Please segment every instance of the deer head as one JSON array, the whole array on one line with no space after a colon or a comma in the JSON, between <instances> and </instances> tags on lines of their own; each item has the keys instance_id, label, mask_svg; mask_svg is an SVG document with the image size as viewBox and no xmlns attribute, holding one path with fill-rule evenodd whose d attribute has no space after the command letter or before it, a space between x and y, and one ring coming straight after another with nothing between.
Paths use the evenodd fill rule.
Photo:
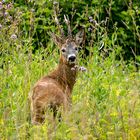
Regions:
<instances>
[{"instance_id":1,"label":"deer head","mask_svg":"<svg viewBox=\"0 0 140 140\"><path fill-rule=\"evenodd\" d=\"M85 35L85 31L86 30L82 29L74 36L72 35L72 31L70 26L70 22L69 18L64 15L64 20L68 28L68 32L66 37L64 34L64 32L62 27L61 26L57 17L57 12L55 12L59 10L56 10L56 4L54 7L54 18L59 30L60 34L60 36L57 35L53 33L51 33L51 36L54 42L57 46L59 46L61 54L61 59L67 64L72 65L70 64L75 64L76 62L78 52L78 48L80 45L84 40Z\"/></svg>"},{"instance_id":2,"label":"deer head","mask_svg":"<svg viewBox=\"0 0 140 140\"><path fill-rule=\"evenodd\" d=\"M61 58L64 60L62 61L68 64L75 64L76 62L76 60L78 52L78 48L79 46L83 40L83 35L82 35L82 38L78 38L81 37L81 36L77 36L77 35L81 35L80 33L81 31L77 33L76 37L74 38L68 38L70 37L65 38L61 38L56 35L52 33L52 36L53 40L57 46L59 46L61 54ZM81 33L84 34L84 32Z\"/></svg>"}]
</instances>

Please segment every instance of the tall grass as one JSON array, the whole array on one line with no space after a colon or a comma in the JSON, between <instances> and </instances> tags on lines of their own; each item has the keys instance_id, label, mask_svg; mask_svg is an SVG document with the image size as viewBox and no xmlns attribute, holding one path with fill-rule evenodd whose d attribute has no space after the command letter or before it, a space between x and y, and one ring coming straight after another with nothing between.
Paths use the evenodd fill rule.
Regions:
<instances>
[{"instance_id":1,"label":"tall grass","mask_svg":"<svg viewBox=\"0 0 140 140\"><path fill-rule=\"evenodd\" d=\"M119 61L115 60L114 53L110 54L110 56L104 60L101 58L95 50L94 55L89 57L86 65L85 60L79 59L80 64L86 66L88 72L84 73L79 73L76 84L74 88L72 97L73 101L72 110L68 114L64 114L64 120L60 123L56 122L55 129L51 117L51 113L47 118L45 124L40 126L32 126L30 123L29 115L28 94L33 84L41 77L46 74L50 71L55 68L58 62L59 55L57 49L50 53L50 55L46 55L46 52L50 49L41 49L34 54L25 52L22 47L17 51L13 49L12 54L8 54L0 59L9 60L3 63L3 67L0 71L1 77L1 85L0 104L1 108L0 113L0 139L47 139L47 137L54 139L60 139L64 140L73 139L140 139L140 115L139 117L140 110L140 72L135 72L135 68L132 64L126 65L124 61Z\"/></svg>"},{"instance_id":2,"label":"tall grass","mask_svg":"<svg viewBox=\"0 0 140 140\"><path fill-rule=\"evenodd\" d=\"M59 58L58 49L54 47L51 41L47 43L47 48L40 47L35 53L32 53L33 48L32 43L32 35L27 38L21 34L23 30L19 28L18 23L20 23L20 19L17 14L14 20L9 23L5 23L8 19L3 19L0 36L0 82L0 139L4 140L27 139L44 140L48 139L61 140L102 140L133 140L140 139L140 83L140 71L136 71L136 69L132 62L126 63L121 57L120 52L122 52L119 45L115 45L115 39L108 43L109 38L108 34L101 36L102 33L106 33L106 28L100 27L104 30L99 31L98 42L95 42L94 48L88 46L90 54L87 58L84 59L79 56L79 65L83 65L87 68L87 72L83 73L79 73L73 92L72 99L73 100L72 109L67 114L63 114L63 121L53 123L51 113L48 113L46 121L43 125L35 126L30 123L30 112L28 100L28 94L34 83L41 77L47 74L57 66ZM109 44L106 46L110 49L112 45L116 46L110 51L112 51L107 57L103 55L103 57L99 54L97 49L103 41ZM119 60L115 59L119 56ZM8 24L10 24L10 29L8 25Z\"/></svg>"}]
</instances>

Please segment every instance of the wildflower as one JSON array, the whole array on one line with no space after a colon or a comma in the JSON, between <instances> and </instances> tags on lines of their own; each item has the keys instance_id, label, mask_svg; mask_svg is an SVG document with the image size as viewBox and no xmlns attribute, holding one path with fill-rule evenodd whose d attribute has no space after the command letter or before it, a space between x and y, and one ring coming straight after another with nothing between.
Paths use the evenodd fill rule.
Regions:
<instances>
[{"instance_id":1,"label":"wildflower","mask_svg":"<svg viewBox=\"0 0 140 140\"><path fill-rule=\"evenodd\" d=\"M7 5L7 9L10 9L12 7L12 3L10 3Z\"/></svg>"},{"instance_id":2,"label":"wildflower","mask_svg":"<svg viewBox=\"0 0 140 140\"><path fill-rule=\"evenodd\" d=\"M88 32L92 32L93 29L90 27L88 28Z\"/></svg>"},{"instance_id":3,"label":"wildflower","mask_svg":"<svg viewBox=\"0 0 140 140\"><path fill-rule=\"evenodd\" d=\"M92 24L93 20L93 19L90 15L89 19L89 23L90 21Z\"/></svg>"},{"instance_id":4,"label":"wildflower","mask_svg":"<svg viewBox=\"0 0 140 140\"><path fill-rule=\"evenodd\" d=\"M5 0L2 0L2 3L5 3Z\"/></svg>"},{"instance_id":5,"label":"wildflower","mask_svg":"<svg viewBox=\"0 0 140 140\"><path fill-rule=\"evenodd\" d=\"M1 30L2 26L0 23L0 28Z\"/></svg>"},{"instance_id":6,"label":"wildflower","mask_svg":"<svg viewBox=\"0 0 140 140\"><path fill-rule=\"evenodd\" d=\"M12 20L12 16L10 16L7 18L11 21Z\"/></svg>"},{"instance_id":7,"label":"wildflower","mask_svg":"<svg viewBox=\"0 0 140 140\"><path fill-rule=\"evenodd\" d=\"M34 12L35 12L35 9L32 8L31 11Z\"/></svg>"},{"instance_id":8,"label":"wildflower","mask_svg":"<svg viewBox=\"0 0 140 140\"><path fill-rule=\"evenodd\" d=\"M14 40L17 39L17 35L16 34L12 34L10 38Z\"/></svg>"},{"instance_id":9,"label":"wildflower","mask_svg":"<svg viewBox=\"0 0 140 140\"><path fill-rule=\"evenodd\" d=\"M59 5L58 4L58 2L54 1L53 4L55 6Z\"/></svg>"},{"instance_id":10,"label":"wildflower","mask_svg":"<svg viewBox=\"0 0 140 140\"><path fill-rule=\"evenodd\" d=\"M18 12L18 16L22 15L22 12Z\"/></svg>"},{"instance_id":11,"label":"wildflower","mask_svg":"<svg viewBox=\"0 0 140 140\"><path fill-rule=\"evenodd\" d=\"M4 8L3 7L2 2L0 2L0 9Z\"/></svg>"},{"instance_id":12,"label":"wildflower","mask_svg":"<svg viewBox=\"0 0 140 140\"><path fill-rule=\"evenodd\" d=\"M6 12L5 11L4 16L7 16L8 14L8 12Z\"/></svg>"}]
</instances>

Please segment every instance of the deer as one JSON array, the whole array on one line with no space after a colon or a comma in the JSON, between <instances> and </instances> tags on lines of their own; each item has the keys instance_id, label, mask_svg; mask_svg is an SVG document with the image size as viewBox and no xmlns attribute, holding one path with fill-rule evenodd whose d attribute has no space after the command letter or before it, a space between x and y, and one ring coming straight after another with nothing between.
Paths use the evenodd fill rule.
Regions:
<instances>
[{"instance_id":1,"label":"deer","mask_svg":"<svg viewBox=\"0 0 140 140\"><path fill-rule=\"evenodd\" d=\"M50 33L51 37L55 44L59 47L60 51L60 55L59 62L57 68L39 80L37 82L33 87L29 94L31 115L31 120L32 124L42 124L45 120L45 111L48 109L52 109L53 113L53 117L55 118L58 110L58 108L62 107L64 111L64 112L70 109L70 107L72 103L72 93L74 85L76 82L76 78L79 70L80 71L86 71L86 68L78 66L77 63L78 48L83 41L84 39L85 33L84 29L81 29L74 37L72 34L72 30L71 30L69 18L64 15L64 20L66 24L68 27L68 35L66 36L65 37L64 32L58 20L56 13L55 14L55 20L57 24L58 28L60 32L60 36L57 35L51 32Z\"/></svg>"}]
</instances>

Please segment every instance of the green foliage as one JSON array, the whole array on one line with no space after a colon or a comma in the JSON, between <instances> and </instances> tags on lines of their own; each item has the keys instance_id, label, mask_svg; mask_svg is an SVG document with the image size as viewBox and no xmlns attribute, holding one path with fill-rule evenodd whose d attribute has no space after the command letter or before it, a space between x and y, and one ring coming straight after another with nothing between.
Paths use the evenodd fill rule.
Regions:
<instances>
[{"instance_id":1,"label":"green foliage","mask_svg":"<svg viewBox=\"0 0 140 140\"><path fill-rule=\"evenodd\" d=\"M76 84L73 91L73 105L71 111L66 114L62 114L64 119L61 123L57 122L54 124L51 113L48 113L46 121L44 125L36 126L31 125L28 100L28 94L32 86L39 78L48 73L56 67L59 58L58 49L54 47L53 43L48 35L48 31L57 32L57 28L54 23L53 16L53 11L52 7L53 1L38 0L34 1L34 0L29 1L17 0L13 3L7 0L3 3L0 2L0 73L0 130L0 139L56 139L65 140L86 139L90 140L95 139L99 139L103 140L110 139L140 139L140 118L139 114L140 110L140 83L140 71L135 68L135 63L139 64L140 60L139 52L140 46L139 34L140 32L140 22L139 18L140 12L138 1L117 1L113 0L109 2L105 0L100 1L94 0L90 1L76 0L63 0L59 1L61 14L59 16L61 22L63 25L63 14L68 14L72 22L71 23L73 27L76 25L86 27L86 48L83 48L79 57L79 65L86 65L87 71L86 73L79 73ZM80 58L81 55L85 55L85 51L89 53L89 57ZM133 55L135 59L134 62L129 58ZM124 58L129 60L129 63L125 63ZM89 21L88 16L92 16L90 23ZM74 28L74 33L76 33L78 29ZM65 33L67 32L65 24L64 26Z\"/></svg>"},{"instance_id":2,"label":"green foliage","mask_svg":"<svg viewBox=\"0 0 140 140\"><path fill-rule=\"evenodd\" d=\"M140 129L139 111L140 101L139 102L140 86L139 84L140 80L140 73L135 73L135 67L131 64L125 66L124 61L116 61L114 55L115 54L111 54L108 59L104 60L95 51L94 56L90 57L90 59L86 66L88 71L85 73L79 73L78 79L73 91L73 105L72 110L68 113L63 115L63 121L60 123L56 122L55 128L52 120L51 119L51 114L48 114L47 119L45 124L41 126L31 126L29 119L29 115L28 94L32 86L39 78L47 73L56 67L58 58L59 56L56 50L49 52L52 54L47 57L45 57L46 53L45 49L40 50L34 54L25 54L24 50L22 47L19 51L13 50L14 55L3 57L6 59L10 57L10 61L8 64L4 64L4 68L0 70L1 78L1 85L0 104L1 108L0 113L1 139L41 139L49 137L49 140L51 136L54 139L92 139L139 139L140 137L139 133ZM84 64L83 60L79 60L82 66L83 62ZM42 56L46 58L42 60Z\"/></svg>"},{"instance_id":3,"label":"green foliage","mask_svg":"<svg viewBox=\"0 0 140 140\"><path fill-rule=\"evenodd\" d=\"M121 47L122 49L122 55L125 60L130 60L132 57L138 64L140 60L135 57L140 54L140 19L140 3L137 1L131 1L125 0L127 1L118 0L120 1L112 0L109 1L105 0L101 0L97 1L93 0L89 1L81 0L80 1L74 0L58 0L59 4L60 11L58 16L60 21L64 27L65 32L67 32L66 27L64 23L64 14L69 15L72 27L74 28L74 33L78 32L74 27L81 26L85 27L87 36L86 41L87 50L88 50L88 46L92 47L96 47L98 50L102 46L101 51L107 54L116 48ZM7 5L9 5L9 1L6 1L5 4L1 10L1 15L3 10L8 14L5 16L1 16L2 25L5 24L10 25L14 22L18 28L18 32L22 37L23 44L29 37L33 48L34 48L34 51L42 47L46 48L49 40L50 40L48 33L49 31L53 31L57 32L57 28L55 27L53 13L53 5L54 1L36 0L31 0L27 1L16 1L12 4L12 8L7 8ZM89 17L92 17L92 20L89 20ZM86 51L88 56L89 51Z\"/></svg>"}]
</instances>

